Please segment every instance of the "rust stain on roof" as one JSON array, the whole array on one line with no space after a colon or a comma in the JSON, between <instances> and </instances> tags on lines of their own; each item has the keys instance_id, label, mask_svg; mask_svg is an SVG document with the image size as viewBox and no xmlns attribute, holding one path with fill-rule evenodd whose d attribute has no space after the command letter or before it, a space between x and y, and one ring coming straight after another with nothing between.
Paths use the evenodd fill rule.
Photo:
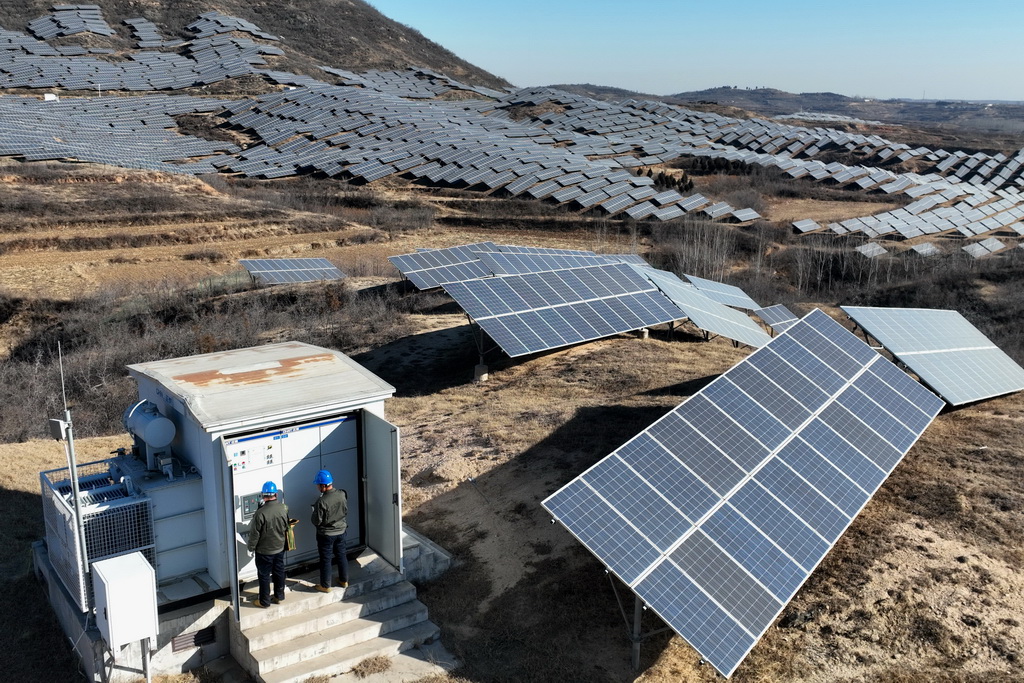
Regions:
<instances>
[{"instance_id":1,"label":"rust stain on roof","mask_svg":"<svg viewBox=\"0 0 1024 683\"><path fill-rule=\"evenodd\" d=\"M184 374L172 377L175 381L202 387L217 385L227 385L240 386L260 384L283 378L309 374L309 370L307 366L324 363L334 364L337 360L332 353L320 353L312 355L277 360L277 367L227 373L222 370L211 370Z\"/></svg>"}]
</instances>

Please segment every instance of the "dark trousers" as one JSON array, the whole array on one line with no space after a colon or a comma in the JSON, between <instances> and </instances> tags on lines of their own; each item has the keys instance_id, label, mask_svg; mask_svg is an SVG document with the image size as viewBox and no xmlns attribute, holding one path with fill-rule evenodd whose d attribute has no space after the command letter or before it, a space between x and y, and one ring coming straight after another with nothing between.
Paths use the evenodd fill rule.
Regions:
<instances>
[{"instance_id":1,"label":"dark trousers","mask_svg":"<svg viewBox=\"0 0 1024 683\"><path fill-rule=\"evenodd\" d=\"M274 554L264 554L256 553L255 557L259 587L259 602L264 605L270 605L270 589L271 579L273 579L273 595L280 600L285 598L285 572L284 551Z\"/></svg>"},{"instance_id":2,"label":"dark trousers","mask_svg":"<svg viewBox=\"0 0 1024 683\"><path fill-rule=\"evenodd\" d=\"M331 587L331 569L332 561L336 561L339 568L340 582L348 583L348 565L346 553L346 533L332 536L316 534L320 568L320 585Z\"/></svg>"}]
</instances>

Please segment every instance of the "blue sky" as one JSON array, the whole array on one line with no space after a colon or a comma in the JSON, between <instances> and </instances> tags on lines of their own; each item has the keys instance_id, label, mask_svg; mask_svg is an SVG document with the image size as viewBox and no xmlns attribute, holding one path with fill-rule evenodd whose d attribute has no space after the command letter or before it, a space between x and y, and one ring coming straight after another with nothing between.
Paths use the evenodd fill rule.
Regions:
<instances>
[{"instance_id":1,"label":"blue sky","mask_svg":"<svg viewBox=\"0 0 1024 683\"><path fill-rule=\"evenodd\" d=\"M1024 100L1024 44L1019 36L1024 24L1024 0L852 0L776 0L614 0L369 0L382 14L414 28L466 60L521 87L565 83L594 83L661 95L718 86L773 87L792 92L832 91L852 97Z\"/></svg>"}]
</instances>

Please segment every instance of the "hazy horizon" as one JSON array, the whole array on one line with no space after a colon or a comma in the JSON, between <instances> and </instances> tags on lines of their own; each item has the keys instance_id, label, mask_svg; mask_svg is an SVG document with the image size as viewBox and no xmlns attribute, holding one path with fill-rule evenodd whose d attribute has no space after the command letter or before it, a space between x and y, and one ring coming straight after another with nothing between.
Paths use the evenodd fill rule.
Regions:
<instances>
[{"instance_id":1,"label":"hazy horizon","mask_svg":"<svg viewBox=\"0 0 1024 683\"><path fill-rule=\"evenodd\" d=\"M795 93L833 92L851 97L889 99L1024 101L1024 81L1018 76L1023 62L1016 33L1024 21L1024 3L905 0L893 4L875 0L846 5L795 0L773 3L750 0L727 0L714 4L659 0L627 4L610 0L519 0L511 13L508 6L464 0L369 0L383 15L414 28L463 59L521 87L556 84L595 84L662 96L723 86L772 88Z\"/></svg>"}]
</instances>

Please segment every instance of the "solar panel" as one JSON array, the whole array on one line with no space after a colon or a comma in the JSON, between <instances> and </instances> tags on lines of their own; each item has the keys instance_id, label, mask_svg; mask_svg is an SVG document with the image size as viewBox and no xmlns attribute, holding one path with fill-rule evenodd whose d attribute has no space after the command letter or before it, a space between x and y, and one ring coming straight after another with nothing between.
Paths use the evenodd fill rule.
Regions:
<instances>
[{"instance_id":1,"label":"solar panel","mask_svg":"<svg viewBox=\"0 0 1024 683\"><path fill-rule=\"evenodd\" d=\"M650 280L683 311L693 324L703 330L758 348L769 342L772 338L746 315L736 310L710 299L692 285L684 282L672 273L647 267L636 269L637 272Z\"/></svg>"},{"instance_id":2,"label":"solar panel","mask_svg":"<svg viewBox=\"0 0 1024 683\"><path fill-rule=\"evenodd\" d=\"M603 256L611 260L646 267L650 267L650 264L641 256L637 254L604 254Z\"/></svg>"},{"instance_id":3,"label":"solar panel","mask_svg":"<svg viewBox=\"0 0 1024 683\"><path fill-rule=\"evenodd\" d=\"M1024 390L1024 369L994 344L958 312L951 310L890 308L842 306L842 310L861 327L951 405L960 405L1017 391Z\"/></svg>"},{"instance_id":4,"label":"solar panel","mask_svg":"<svg viewBox=\"0 0 1024 683\"><path fill-rule=\"evenodd\" d=\"M449 248L437 249L409 254L389 257L389 261L420 290L426 290L438 287L445 283L487 277L492 273L479 259L477 251L492 252L499 248L493 242L482 242Z\"/></svg>"},{"instance_id":5,"label":"solar panel","mask_svg":"<svg viewBox=\"0 0 1024 683\"><path fill-rule=\"evenodd\" d=\"M493 273L497 275L509 275L553 271L605 264L611 260L597 255L551 254L521 254L501 252L477 252L482 263Z\"/></svg>"},{"instance_id":6,"label":"solar panel","mask_svg":"<svg viewBox=\"0 0 1024 683\"><path fill-rule=\"evenodd\" d=\"M880 244L876 243L867 243L854 249L869 258L875 258L889 253Z\"/></svg>"},{"instance_id":7,"label":"solar panel","mask_svg":"<svg viewBox=\"0 0 1024 683\"><path fill-rule=\"evenodd\" d=\"M689 275L683 276L696 287L702 294L711 299L725 305L748 310L755 310L761 307L741 289L735 286L722 283Z\"/></svg>"},{"instance_id":8,"label":"solar panel","mask_svg":"<svg viewBox=\"0 0 1024 683\"><path fill-rule=\"evenodd\" d=\"M798 317L784 305L780 304L770 306L756 309L754 313L773 329L776 333L780 334L798 321Z\"/></svg>"},{"instance_id":9,"label":"solar panel","mask_svg":"<svg viewBox=\"0 0 1024 683\"><path fill-rule=\"evenodd\" d=\"M444 284L444 289L511 358L680 319L685 316L647 280L637 275L626 264L608 264L576 269L500 277Z\"/></svg>"},{"instance_id":10,"label":"solar panel","mask_svg":"<svg viewBox=\"0 0 1024 683\"><path fill-rule=\"evenodd\" d=\"M820 311L815 310L544 501L544 507L723 675L729 677L943 406L940 400Z\"/></svg>"},{"instance_id":11,"label":"solar panel","mask_svg":"<svg viewBox=\"0 0 1024 683\"><path fill-rule=\"evenodd\" d=\"M267 284L282 284L342 279L345 276L336 266L326 259L320 258L294 258L292 259L263 259L243 260L239 262L249 273L254 280Z\"/></svg>"}]
</instances>

